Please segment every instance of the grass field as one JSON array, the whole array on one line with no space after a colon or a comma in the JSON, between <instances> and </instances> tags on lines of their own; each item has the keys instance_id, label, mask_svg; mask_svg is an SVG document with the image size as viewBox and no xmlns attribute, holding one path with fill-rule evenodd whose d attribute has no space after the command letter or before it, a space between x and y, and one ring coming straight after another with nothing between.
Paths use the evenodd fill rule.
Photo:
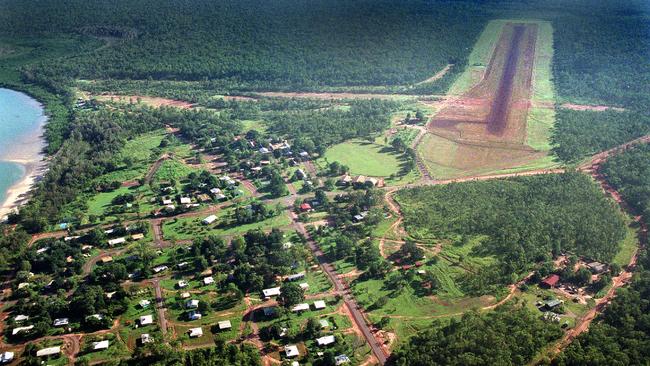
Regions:
<instances>
[{"instance_id":1,"label":"grass field","mask_svg":"<svg viewBox=\"0 0 650 366\"><path fill-rule=\"evenodd\" d=\"M290 225L290 219L284 212L278 215L259 222L229 227L224 227L219 224L224 218L228 217L230 210L224 210L216 214L218 218L216 224L212 225L202 225L203 218L185 218L169 220L164 223L163 228L164 237L169 240L190 240L198 237L212 235L240 235L245 233L250 230L261 229L267 229L283 227Z\"/></svg>"},{"instance_id":2,"label":"grass field","mask_svg":"<svg viewBox=\"0 0 650 366\"><path fill-rule=\"evenodd\" d=\"M365 175L377 177L387 177L393 174L398 174L401 169L400 155L387 146L363 141L352 140L333 146L326 151L324 158L319 163L324 166L326 163L336 161L350 168L350 173L354 175Z\"/></svg>"}]
</instances>

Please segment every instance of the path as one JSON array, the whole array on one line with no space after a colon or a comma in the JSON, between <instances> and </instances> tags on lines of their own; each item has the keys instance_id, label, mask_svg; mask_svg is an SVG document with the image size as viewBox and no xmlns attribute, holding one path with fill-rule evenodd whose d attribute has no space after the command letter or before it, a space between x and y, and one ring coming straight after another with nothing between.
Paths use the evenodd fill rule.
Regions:
<instances>
[{"instance_id":1,"label":"path","mask_svg":"<svg viewBox=\"0 0 650 366\"><path fill-rule=\"evenodd\" d=\"M349 311L355 324L359 327L363 336L371 348L372 352L377 359L380 365L384 365L387 359L388 354L381 346L380 342L375 338L367 324L363 315L359 310L359 307L354 300L347 287L337 275L332 265L327 260L327 258L312 238L302 223L298 220L298 216L291 212L291 216L295 230L306 238L309 247L318 261L323 271L334 285L335 291L343 293L343 300Z\"/></svg>"}]
</instances>

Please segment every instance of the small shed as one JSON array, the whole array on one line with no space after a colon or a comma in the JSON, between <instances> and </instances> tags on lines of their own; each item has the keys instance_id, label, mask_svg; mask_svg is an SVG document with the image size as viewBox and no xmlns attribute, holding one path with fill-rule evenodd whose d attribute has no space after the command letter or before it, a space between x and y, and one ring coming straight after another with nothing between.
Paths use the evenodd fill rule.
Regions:
<instances>
[{"instance_id":1,"label":"small shed","mask_svg":"<svg viewBox=\"0 0 650 366\"><path fill-rule=\"evenodd\" d=\"M225 330L233 328L230 320L223 320L225 321L220 321L218 322L218 326L219 330Z\"/></svg>"},{"instance_id":2,"label":"small shed","mask_svg":"<svg viewBox=\"0 0 650 366\"><path fill-rule=\"evenodd\" d=\"M325 309L326 308L326 304L324 300L318 300L314 301L314 308L317 310Z\"/></svg>"},{"instance_id":3,"label":"small shed","mask_svg":"<svg viewBox=\"0 0 650 366\"><path fill-rule=\"evenodd\" d=\"M153 324L153 316L151 315L144 315L139 318L139 322L141 326L143 326Z\"/></svg>"},{"instance_id":4,"label":"small shed","mask_svg":"<svg viewBox=\"0 0 650 366\"><path fill-rule=\"evenodd\" d=\"M295 345L286 345L284 348L285 353L286 357L290 358L299 356L300 354L297 346Z\"/></svg>"},{"instance_id":5,"label":"small shed","mask_svg":"<svg viewBox=\"0 0 650 366\"><path fill-rule=\"evenodd\" d=\"M326 346L335 343L336 341L335 337L332 335L328 335L316 339L318 345L321 346Z\"/></svg>"},{"instance_id":6,"label":"small shed","mask_svg":"<svg viewBox=\"0 0 650 366\"><path fill-rule=\"evenodd\" d=\"M94 349L95 351L108 349L109 345L109 340L105 340L98 342L94 342L92 343L93 347L93 351Z\"/></svg>"},{"instance_id":7,"label":"small shed","mask_svg":"<svg viewBox=\"0 0 650 366\"><path fill-rule=\"evenodd\" d=\"M61 348L60 346L56 346L54 347L50 347L42 349L37 351L36 356L39 357L44 357L62 353L61 352Z\"/></svg>"},{"instance_id":8,"label":"small shed","mask_svg":"<svg viewBox=\"0 0 650 366\"><path fill-rule=\"evenodd\" d=\"M202 328L200 327L196 327L198 328L193 328L189 329L188 333L190 338L197 338L202 336L203 334Z\"/></svg>"}]
</instances>

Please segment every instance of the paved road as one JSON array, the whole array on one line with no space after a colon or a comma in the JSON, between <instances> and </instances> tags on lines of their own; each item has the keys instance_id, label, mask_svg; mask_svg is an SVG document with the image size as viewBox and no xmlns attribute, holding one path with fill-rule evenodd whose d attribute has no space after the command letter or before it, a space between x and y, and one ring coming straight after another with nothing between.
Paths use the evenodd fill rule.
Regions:
<instances>
[{"instance_id":1,"label":"paved road","mask_svg":"<svg viewBox=\"0 0 650 366\"><path fill-rule=\"evenodd\" d=\"M332 265L328 262L326 257L307 231L302 223L299 222L297 216L292 212L291 216L294 221L294 226L295 230L303 235L307 239L307 243L309 247L318 261L321 267L334 285L336 292L342 292L344 302L357 325L361 330L364 337L371 348L374 355L378 360L380 365L384 365L387 359L387 355L376 338L374 337L363 316L353 298L335 271Z\"/></svg>"}]
</instances>

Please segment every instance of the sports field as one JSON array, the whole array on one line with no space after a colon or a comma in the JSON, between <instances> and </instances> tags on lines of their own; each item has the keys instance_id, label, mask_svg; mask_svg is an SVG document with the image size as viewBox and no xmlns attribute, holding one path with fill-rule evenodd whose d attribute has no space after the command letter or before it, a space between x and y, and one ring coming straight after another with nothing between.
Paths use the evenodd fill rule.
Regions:
<instances>
[{"instance_id":1,"label":"sports field","mask_svg":"<svg viewBox=\"0 0 650 366\"><path fill-rule=\"evenodd\" d=\"M330 163L336 161L350 168L350 173L354 175L365 175L379 177L387 177L393 174L398 174L400 170L400 154L396 152L391 148L385 145L354 140L336 145L327 150L321 163Z\"/></svg>"}]
</instances>

